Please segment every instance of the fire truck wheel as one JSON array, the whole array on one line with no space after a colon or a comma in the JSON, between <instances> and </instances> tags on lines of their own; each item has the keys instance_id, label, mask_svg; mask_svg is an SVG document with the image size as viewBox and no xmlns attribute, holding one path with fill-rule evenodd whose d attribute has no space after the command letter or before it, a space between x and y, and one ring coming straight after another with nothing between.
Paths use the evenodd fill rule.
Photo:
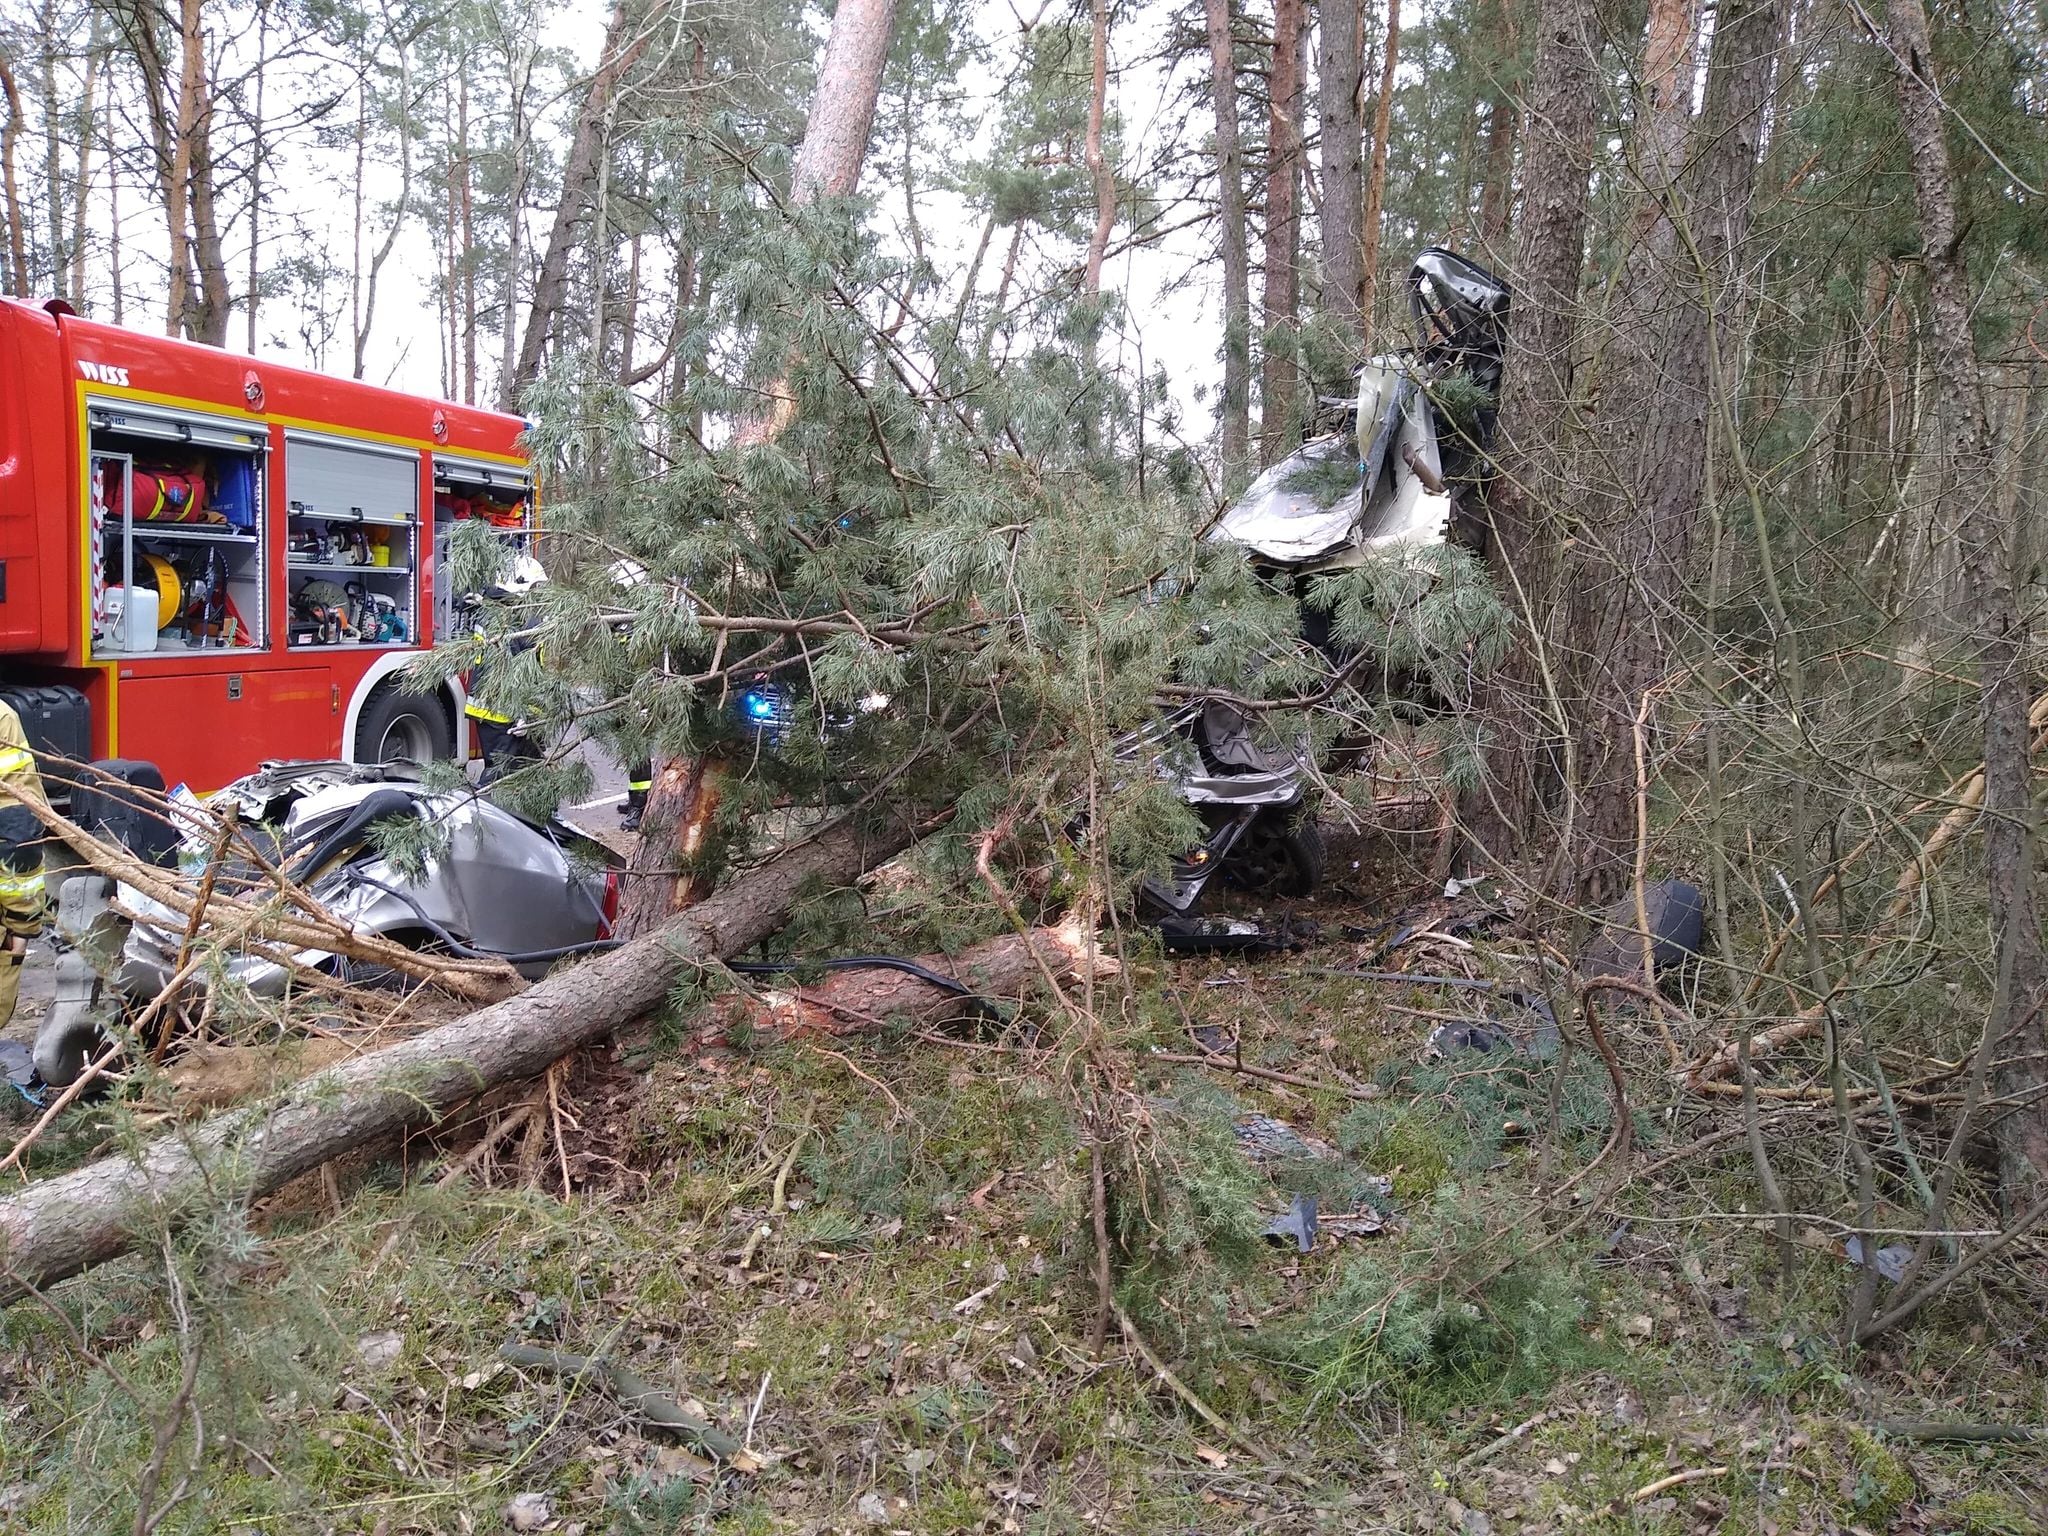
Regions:
<instances>
[{"instance_id":1,"label":"fire truck wheel","mask_svg":"<svg viewBox=\"0 0 2048 1536\"><path fill-rule=\"evenodd\" d=\"M392 681L380 684L365 701L356 726L354 759L360 763L426 762L454 757L453 731L446 706L438 697L405 693Z\"/></svg>"}]
</instances>

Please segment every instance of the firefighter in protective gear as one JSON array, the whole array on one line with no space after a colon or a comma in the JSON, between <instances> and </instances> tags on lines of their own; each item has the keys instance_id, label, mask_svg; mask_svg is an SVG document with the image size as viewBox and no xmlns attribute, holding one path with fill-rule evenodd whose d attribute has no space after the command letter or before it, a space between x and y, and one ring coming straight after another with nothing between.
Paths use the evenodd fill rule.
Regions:
<instances>
[{"instance_id":1,"label":"firefighter in protective gear","mask_svg":"<svg viewBox=\"0 0 2048 1536\"><path fill-rule=\"evenodd\" d=\"M0 792L0 930L4 930L4 951L0 951L0 1028L12 1021L29 939L42 930L45 914L41 821L10 793ZM40 801L44 797L42 784L18 714L8 703L0 699L0 784Z\"/></svg>"},{"instance_id":2,"label":"firefighter in protective gear","mask_svg":"<svg viewBox=\"0 0 2048 1536\"><path fill-rule=\"evenodd\" d=\"M496 781L522 765L541 761L542 753L531 722L523 722L504 712L493 696L491 660L480 646L469 680L465 714L475 727L484 767L479 779L480 786ZM510 575L483 595L499 602L523 596L546 579L537 562L527 555L516 558ZM513 640L510 645L515 654L532 647L532 640ZM486 638L480 625L472 633L480 641ZM465 606L474 607L480 599L465 599Z\"/></svg>"},{"instance_id":3,"label":"firefighter in protective gear","mask_svg":"<svg viewBox=\"0 0 2048 1536\"><path fill-rule=\"evenodd\" d=\"M640 830L652 781L652 758L642 757L629 764L627 771L627 795L620 813L622 831L631 833ZM622 557L609 567L608 574L613 584L622 590L644 585L650 579L646 567L636 560ZM630 621L617 621L615 627L621 645L628 643L632 633Z\"/></svg>"}]
</instances>

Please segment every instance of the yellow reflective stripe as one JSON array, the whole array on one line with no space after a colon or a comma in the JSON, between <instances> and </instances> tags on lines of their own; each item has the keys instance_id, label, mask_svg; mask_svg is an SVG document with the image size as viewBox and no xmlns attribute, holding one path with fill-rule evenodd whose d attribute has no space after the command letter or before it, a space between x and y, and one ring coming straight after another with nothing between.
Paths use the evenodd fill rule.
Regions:
<instances>
[{"instance_id":1,"label":"yellow reflective stripe","mask_svg":"<svg viewBox=\"0 0 2048 1536\"><path fill-rule=\"evenodd\" d=\"M652 781L648 780L629 780L627 784L628 790L636 792L650 790Z\"/></svg>"},{"instance_id":2,"label":"yellow reflective stripe","mask_svg":"<svg viewBox=\"0 0 2048 1536\"><path fill-rule=\"evenodd\" d=\"M40 902L45 897L45 885L43 873L39 872L31 875L0 874L0 904L10 904L18 907L33 902Z\"/></svg>"},{"instance_id":3,"label":"yellow reflective stripe","mask_svg":"<svg viewBox=\"0 0 2048 1536\"><path fill-rule=\"evenodd\" d=\"M465 713L471 718L494 724L514 724L513 717L496 712L472 700L466 704Z\"/></svg>"},{"instance_id":4,"label":"yellow reflective stripe","mask_svg":"<svg viewBox=\"0 0 2048 1536\"><path fill-rule=\"evenodd\" d=\"M8 777L25 769L33 768L35 764L33 754L25 748L19 747L7 746L0 748L0 778Z\"/></svg>"}]
</instances>

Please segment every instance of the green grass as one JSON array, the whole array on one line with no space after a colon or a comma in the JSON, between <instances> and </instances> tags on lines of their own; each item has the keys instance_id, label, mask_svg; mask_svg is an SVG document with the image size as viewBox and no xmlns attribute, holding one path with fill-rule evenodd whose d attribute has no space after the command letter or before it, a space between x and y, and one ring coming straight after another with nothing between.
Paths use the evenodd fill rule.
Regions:
<instances>
[{"instance_id":1,"label":"green grass","mask_svg":"<svg viewBox=\"0 0 2048 1536\"><path fill-rule=\"evenodd\" d=\"M1181 1381L1243 1437L1226 1436L1120 1348L1089 1356L1095 1308L1086 1126L1050 1055L957 1051L897 1038L834 1045L895 1100L830 1054L774 1044L723 1062L662 1061L630 1114L633 1177L565 1204L544 1190L484 1189L356 1169L339 1217L315 1200L250 1220L217 1212L170 1250L203 1360L197 1396L209 1440L196 1488L159 1529L288 1532L501 1530L508 1499L537 1491L589 1532L776 1532L862 1525L861 1496L883 1498L892 1529L1044 1532L1354 1528L1361 1498L1395 1529L1448 1529L1448 1502L1572 1530L1650 1532L1756 1528L2022 1534L2041 1494L2040 1462L2016 1451L1887 1443L1852 1427L1873 1401L1941 1400L1897 1417L1960 1414L2025 1423L2048 1409L2048 1387L2019 1398L1993 1351L1929 1327L1890 1365L1844 1351L1833 1339L1843 1273L1812 1257L1783 1292L1764 1280L1770 1245L1748 1228L1712 1228L1603 1255L1611 1218L1559 1239L1531 1195L1539 1137L1502 1135L1502 1121L1548 1115L1550 1068L1513 1058L1417 1063L1413 1043L1332 990L1274 982L1287 1006L1261 1017L1239 987L1186 994L1252 1037L1247 1057L1312 1076L1373 1074L1382 1096L1370 1103L1193 1071L1138 1072L1130 1089L1139 1135L1108 1145L1117 1299ZM60 1286L54 1298L102 1368L36 1307L0 1311L0 1489L23 1530L87 1532L132 1526L138 1476L178 1386L182 1333L161 1250ZM499 1365L497 1346L511 1339L611 1357L744 1435L764 1465L694 1483L672 1443L632 1422L602 1390ZM1264 1223L1302 1189L1336 1207L1368 1173L1392 1175L1389 1230L1295 1255L1261 1241ZM1582 1059L1559 1084L1556 1165L1579 1167L1607 1135L1603 1079ZM1256 1109L1337 1144L1342 1157L1255 1169L1241 1154L1232 1122ZM1725 1207L1740 1197L1739 1149L1666 1197ZM1136 1037L1173 1041L1179 1014L1155 997L1132 1015ZM1631 1495L1680 1467L1732 1469L1641 1505ZM1458 1460L1533 1417L1526 1437L1464 1472ZM1746 1295L1734 1324L1705 1307L1708 1287ZM366 1359L361 1341L391 1331L402 1345L388 1364ZM774 1179L795 1148L783 1213L770 1215ZM174 1446L172 1482L190 1455L189 1419ZM1277 1480L1268 1454L1312 1486Z\"/></svg>"}]
</instances>

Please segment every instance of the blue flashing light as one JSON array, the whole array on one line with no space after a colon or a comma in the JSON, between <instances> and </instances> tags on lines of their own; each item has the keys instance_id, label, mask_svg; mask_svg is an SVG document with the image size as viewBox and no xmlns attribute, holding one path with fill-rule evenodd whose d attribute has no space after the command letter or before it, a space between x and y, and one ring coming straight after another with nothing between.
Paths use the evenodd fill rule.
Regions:
<instances>
[{"instance_id":1,"label":"blue flashing light","mask_svg":"<svg viewBox=\"0 0 2048 1536\"><path fill-rule=\"evenodd\" d=\"M761 690L748 690L742 697L742 705L745 712L750 719L757 721L765 721L772 720L776 713L776 699L770 694Z\"/></svg>"}]
</instances>

